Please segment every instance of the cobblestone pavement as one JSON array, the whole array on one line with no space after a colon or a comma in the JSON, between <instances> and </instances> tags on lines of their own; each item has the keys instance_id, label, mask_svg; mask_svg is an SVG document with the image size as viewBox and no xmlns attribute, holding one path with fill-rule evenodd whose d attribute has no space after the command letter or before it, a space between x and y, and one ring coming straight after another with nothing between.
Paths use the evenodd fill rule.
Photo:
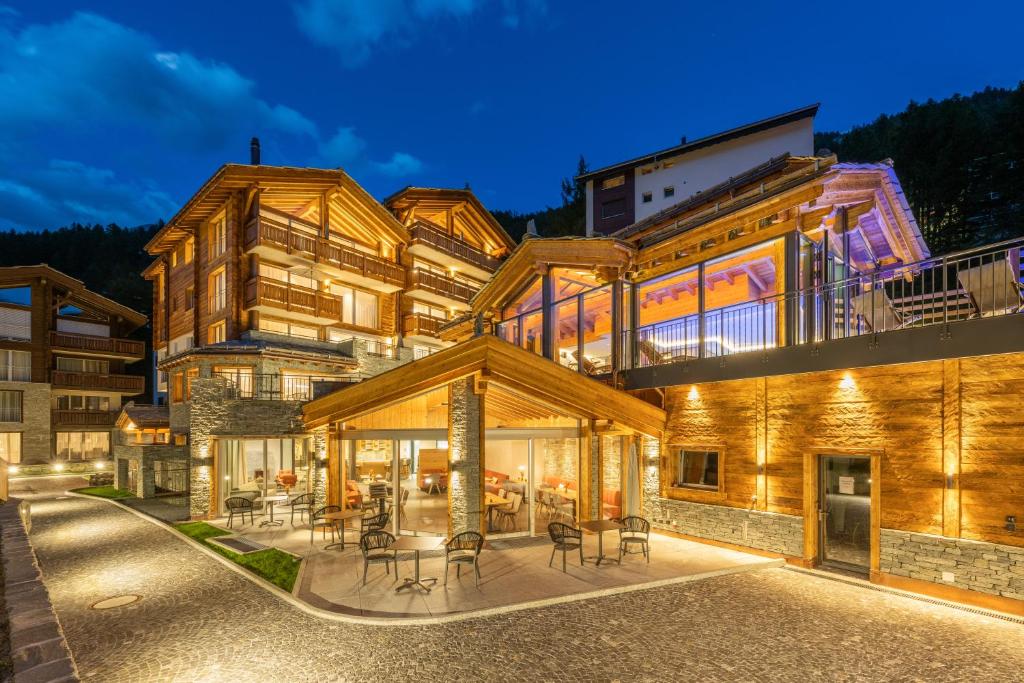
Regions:
<instances>
[{"instance_id":1,"label":"cobblestone pavement","mask_svg":"<svg viewBox=\"0 0 1024 683\"><path fill-rule=\"evenodd\" d=\"M341 624L309 615L280 600L167 533L125 511L102 501L51 498L33 501L33 539L51 595L84 681L171 681L492 680L712 680L856 680L1017 681L1024 666L1024 626L783 569L772 569L442 625L408 627ZM88 609L96 600L124 593L142 594L141 602L104 612Z\"/></svg>"}]
</instances>

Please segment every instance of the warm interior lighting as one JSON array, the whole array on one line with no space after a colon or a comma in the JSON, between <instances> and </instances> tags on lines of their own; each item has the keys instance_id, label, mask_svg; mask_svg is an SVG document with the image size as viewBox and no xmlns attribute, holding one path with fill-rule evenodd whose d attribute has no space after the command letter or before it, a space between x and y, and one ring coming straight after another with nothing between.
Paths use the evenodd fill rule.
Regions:
<instances>
[{"instance_id":1,"label":"warm interior lighting","mask_svg":"<svg viewBox=\"0 0 1024 683\"><path fill-rule=\"evenodd\" d=\"M690 389L688 393L688 399L692 400L696 400L699 396L699 394L696 385L691 385Z\"/></svg>"},{"instance_id":2,"label":"warm interior lighting","mask_svg":"<svg viewBox=\"0 0 1024 683\"><path fill-rule=\"evenodd\" d=\"M101 470L105 468L106 463L102 461L99 461L95 463L95 467L97 470Z\"/></svg>"},{"instance_id":3,"label":"warm interior lighting","mask_svg":"<svg viewBox=\"0 0 1024 683\"><path fill-rule=\"evenodd\" d=\"M844 373L843 377L838 386L842 389L852 389L856 386L853 378L851 374L848 372Z\"/></svg>"},{"instance_id":4,"label":"warm interior lighting","mask_svg":"<svg viewBox=\"0 0 1024 683\"><path fill-rule=\"evenodd\" d=\"M223 477L225 481L230 481L230 475L227 475Z\"/></svg>"}]
</instances>

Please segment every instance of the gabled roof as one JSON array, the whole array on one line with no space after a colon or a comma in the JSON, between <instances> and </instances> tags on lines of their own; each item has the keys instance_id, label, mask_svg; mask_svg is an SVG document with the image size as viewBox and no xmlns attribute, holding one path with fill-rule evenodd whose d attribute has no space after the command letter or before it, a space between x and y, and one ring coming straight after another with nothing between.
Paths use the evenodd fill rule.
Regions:
<instances>
[{"instance_id":1,"label":"gabled roof","mask_svg":"<svg viewBox=\"0 0 1024 683\"><path fill-rule=\"evenodd\" d=\"M137 327L145 325L148 318L143 314L102 295L87 289L83 282L45 264L0 267L0 281L7 282L23 281L27 282L36 278L45 278L62 288L73 298L108 314L121 317L125 321Z\"/></svg>"},{"instance_id":2,"label":"gabled roof","mask_svg":"<svg viewBox=\"0 0 1024 683\"><path fill-rule=\"evenodd\" d=\"M372 218L396 242L408 241L408 234L392 215L343 170L242 164L223 164L150 241L145 248L152 255L170 251L181 238L195 233L201 223L213 217L232 193L250 188L259 187L262 193L293 196L298 203L309 202L331 191L345 192L364 209L365 215Z\"/></svg>"},{"instance_id":3,"label":"gabled roof","mask_svg":"<svg viewBox=\"0 0 1024 683\"><path fill-rule=\"evenodd\" d=\"M455 207L460 204L464 204L471 208L477 218L476 222L480 228L484 228L498 246L510 251L515 248L516 243L487 209L483 205L470 189L431 188L408 186L383 199L382 204L395 211L411 206L431 205L439 209Z\"/></svg>"},{"instance_id":4,"label":"gabled roof","mask_svg":"<svg viewBox=\"0 0 1024 683\"><path fill-rule=\"evenodd\" d=\"M131 401L123 407L115 423L118 428L124 429L130 424L137 428L151 429L160 428L169 428L170 421L169 416L169 406L163 405L136 405Z\"/></svg>"},{"instance_id":5,"label":"gabled roof","mask_svg":"<svg viewBox=\"0 0 1024 683\"><path fill-rule=\"evenodd\" d=\"M335 421L345 421L394 405L458 379L478 374L487 381L545 404L576 418L608 420L632 430L659 438L665 430L665 411L629 394L489 335L483 335L337 391L303 406L303 418L308 430Z\"/></svg>"},{"instance_id":6,"label":"gabled roof","mask_svg":"<svg viewBox=\"0 0 1024 683\"><path fill-rule=\"evenodd\" d=\"M582 182L613 171L626 169L681 155L790 123L815 116L821 103L816 103L801 108L740 126L632 159L604 167L579 176L575 180Z\"/></svg>"}]
</instances>

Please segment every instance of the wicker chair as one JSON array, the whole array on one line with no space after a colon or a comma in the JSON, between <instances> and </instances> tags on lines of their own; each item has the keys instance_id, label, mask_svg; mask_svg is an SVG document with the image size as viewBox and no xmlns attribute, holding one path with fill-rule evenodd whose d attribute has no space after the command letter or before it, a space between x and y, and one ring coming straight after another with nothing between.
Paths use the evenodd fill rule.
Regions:
<instances>
[{"instance_id":1,"label":"wicker chair","mask_svg":"<svg viewBox=\"0 0 1024 683\"><path fill-rule=\"evenodd\" d=\"M511 503L507 505L497 508L495 511L498 517L498 526L504 525L508 527L509 531L514 531L516 524L522 501L522 495L515 493L511 493Z\"/></svg>"},{"instance_id":2,"label":"wicker chair","mask_svg":"<svg viewBox=\"0 0 1024 683\"><path fill-rule=\"evenodd\" d=\"M314 502L314 497L312 493L304 493L291 500L289 504L291 508L290 515L290 523L294 526L294 515L296 511L300 511L300 523L304 520L305 516L309 513Z\"/></svg>"},{"instance_id":3,"label":"wicker chair","mask_svg":"<svg viewBox=\"0 0 1024 683\"><path fill-rule=\"evenodd\" d=\"M229 513L227 527L232 529L234 516L239 514L244 525L245 514L249 515L251 525L253 522L253 502L249 497L235 496L225 499L225 506Z\"/></svg>"},{"instance_id":4,"label":"wicker chair","mask_svg":"<svg viewBox=\"0 0 1024 683\"><path fill-rule=\"evenodd\" d=\"M562 550L562 558L563 572L566 572L566 564L567 552L578 550L580 559L581 566L584 565L582 535L582 531L578 529L559 522L553 522L548 525L548 530L553 546L551 557L549 560L549 568L553 561L556 551Z\"/></svg>"},{"instance_id":5,"label":"wicker chair","mask_svg":"<svg viewBox=\"0 0 1024 683\"><path fill-rule=\"evenodd\" d=\"M335 535L338 529L337 524L334 520L325 519L325 515L329 513L341 511L341 507L336 505L329 505L320 508L311 514L310 521L310 527L311 531L310 542L312 546L314 539L314 535L317 528L321 529L325 540L326 540L326 530L331 529L331 542L334 543L335 539Z\"/></svg>"},{"instance_id":6,"label":"wicker chair","mask_svg":"<svg viewBox=\"0 0 1024 683\"><path fill-rule=\"evenodd\" d=\"M363 582L365 586L369 564L385 563L386 571L390 576L390 563L395 562L395 579L398 579L397 564L397 551L389 548L395 541L395 537L386 531L379 530L368 532L362 535L359 542L360 549L364 560L364 569Z\"/></svg>"},{"instance_id":7,"label":"wicker chair","mask_svg":"<svg viewBox=\"0 0 1024 683\"><path fill-rule=\"evenodd\" d=\"M370 532L386 530L391 518L391 512L385 512L370 516L364 516L360 518L360 537Z\"/></svg>"},{"instance_id":8,"label":"wicker chair","mask_svg":"<svg viewBox=\"0 0 1024 683\"><path fill-rule=\"evenodd\" d=\"M641 545L641 551L649 564L650 559L649 548L650 523L644 518L636 516L627 516L621 520L622 528L618 530L620 535L618 557L620 564L623 553L630 554L630 545Z\"/></svg>"},{"instance_id":9,"label":"wicker chair","mask_svg":"<svg viewBox=\"0 0 1024 683\"><path fill-rule=\"evenodd\" d=\"M473 531L466 531L456 535L445 544L445 575L444 584L447 585L449 564L456 564L457 578L460 578L461 566L465 564L472 565L474 570L475 586L479 586L480 573L479 566L479 557L483 543L483 538L481 534Z\"/></svg>"}]
</instances>

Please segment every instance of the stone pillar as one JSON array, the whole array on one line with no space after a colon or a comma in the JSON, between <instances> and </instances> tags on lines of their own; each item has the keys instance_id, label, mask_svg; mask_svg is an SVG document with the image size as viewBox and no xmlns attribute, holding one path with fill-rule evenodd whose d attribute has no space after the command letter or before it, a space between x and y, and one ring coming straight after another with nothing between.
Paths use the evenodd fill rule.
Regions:
<instances>
[{"instance_id":1,"label":"stone pillar","mask_svg":"<svg viewBox=\"0 0 1024 683\"><path fill-rule=\"evenodd\" d=\"M580 486L583 490L584 475L588 481L585 489L587 492L586 505L581 498L581 508L579 512L579 520L602 518L601 497L600 468L601 436L595 432L595 425L593 420L587 420L584 426L581 442L581 457L583 461L580 474Z\"/></svg>"},{"instance_id":2,"label":"stone pillar","mask_svg":"<svg viewBox=\"0 0 1024 683\"><path fill-rule=\"evenodd\" d=\"M128 460L123 458L117 458L115 461L115 479L114 484L115 488L122 489L127 487L128 479Z\"/></svg>"},{"instance_id":3,"label":"stone pillar","mask_svg":"<svg viewBox=\"0 0 1024 683\"><path fill-rule=\"evenodd\" d=\"M225 421L229 412L230 403L224 399L224 380L220 378L200 378L193 379L189 416L190 493L189 507L190 517L194 519L206 519L216 512L217 481L216 477L217 469L212 436L214 429Z\"/></svg>"},{"instance_id":4,"label":"stone pillar","mask_svg":"<svg viewBox=\"0 0 1024 683\"><path fill-rule=\"evenodd\" d=\"M660 496L660 463L661 451L659 439L643 435L641 442L641 452L640 456L642 499L640 508L644 517L649 520L653 520L656 515L655 503Z\"/></svg>"},{"instance_id":5,"label":"stone pillar","mask_svg":"<svg viewBox=\"0 0 1024 683\"><path fill-rule=\"evenodd\" d=\"M155 496L155 475L154 460L152 456L147 456L144 452L139 461L139 475L137 481L137 488L136 495L142 498L151 498Z\"/></svg>"},{"instance_id":6,"label":"stone pillar","mask_svg":"<svg viewBox=\"0 0 1024 683\"><path fill-rule=\"evenodd\" d=\"M470 530L477 531L482 529L483 520L482 469L484 442L484 396L475 392L474 377L454 381L449 386L449 416L448 421L449 461L449 534Z\"/></svg>"},{"instance_id":7,"label":"stone pillar","mask_svg":"<svg viewBox=\"0 0 1024 683\"><path fill-rule=\"evenodd\" d=\"M328 504L328 455L327 451L328 445L328 429L326 425L313 430L313 452L314 460L312 464L314 469L313 482L314 510L324 506Z\"/></svg>"}]
</instances>

